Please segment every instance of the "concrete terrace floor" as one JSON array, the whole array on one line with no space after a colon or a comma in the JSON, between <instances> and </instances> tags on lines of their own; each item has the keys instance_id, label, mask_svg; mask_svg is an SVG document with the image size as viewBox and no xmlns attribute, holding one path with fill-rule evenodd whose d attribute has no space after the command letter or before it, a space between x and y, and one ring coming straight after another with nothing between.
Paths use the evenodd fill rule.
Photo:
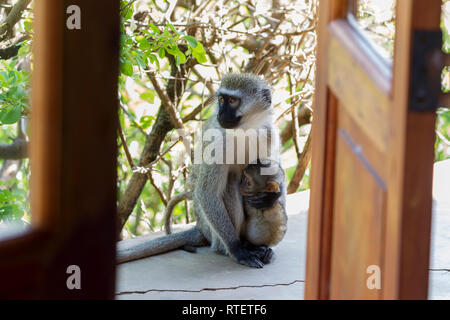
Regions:
<instances>
[{"instance_id":1,"label":"concrete terrace floor","mask_svg":"<svg viewBox=\"0 0 450 320\"><path fill-rule=\"evenodd\" d=\"M116 299L184 299L188 300L207 299L233 300L262 299L303 299L305 272L307 213L309 198L309 190L288 196L287 209L289 218L287 234L281 243L274 248L276 260L262 269L253 269L237 264L227 257L215 254L206 248L201 248L194 254L179 250L164 254L119 265L117 272ZM430 282L429 299L450 299L450 160L434 164L432 244L430 270ZM125 240L124 245L134 245L140 238ZM153 238L163 235L163 231L146 236L146 238ZM186 226L177 228L180 230Z\"/></svg>"}]
</instances>

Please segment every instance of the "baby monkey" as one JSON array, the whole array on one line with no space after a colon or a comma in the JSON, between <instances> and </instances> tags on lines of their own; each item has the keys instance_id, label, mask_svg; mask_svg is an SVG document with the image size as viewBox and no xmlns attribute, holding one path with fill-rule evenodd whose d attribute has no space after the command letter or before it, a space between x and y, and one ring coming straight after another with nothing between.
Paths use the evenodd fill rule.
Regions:
<instances>
[{"instance_id":1,"label":"baby monkey","mask_svg":"<svg viewBox=\"0 0 450 320\"><path fill-rule=\"evenodd\" d=\"M277 162L270 160L266 160L262 164L259 159L256 164L250 164L244 169L240 187L240 190L243 197L246 224L243 233L244 246L256 253L257 252L263 263L269 263L273 255L272 249L269 248L279 243L283 238L287 230L286 199L285 172Z\"/></svg>"}]
</instances>

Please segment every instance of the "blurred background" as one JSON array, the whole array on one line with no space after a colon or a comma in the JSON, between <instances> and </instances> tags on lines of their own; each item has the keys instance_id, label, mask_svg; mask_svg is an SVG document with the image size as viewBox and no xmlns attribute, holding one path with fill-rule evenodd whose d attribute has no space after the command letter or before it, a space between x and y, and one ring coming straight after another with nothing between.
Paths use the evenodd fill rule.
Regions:
<instances>
[{"instance_id":1,"label":"blurred background","mask_svg":"<svg viewBox=\"0 0 450 320\"><path fill-rule=\"evenodd\" d=\"M165 110L167 106L176 108L184 128L191 134L199 130L203 121L212 113L213 97L222 76L229 72L251 72L263 76L273 88L273 101L276 123L281 133L283 166L286 170L289 193L309 189L310 132L314 109L314 87L317 14L318 0L220 0L187 0L173 1L121 0L121 71L118 91L120 126L118 137L119 154L118 165L118 215L121 238L129 238L161 229L164 207L171 197L183 191L192 163L182 144L176 143L177 135ZM32 138L29 134L29 121L32 111L29 101L31 90L33 23L33 0L0 0L0 232L10 224L30 225L29 190L30 171L27 147ZM384 58L389 61L394 55L395 21L395 0L359 0L357 22ZM436 127L435 161L450 159L450 110L440 107ZM450 1L443 1L442 28L444 32L444 51L450 52ZM174 223L193 222L193 216L188 203L182 203L174 210ZM450 91L450 68L445 68L442 74L442 90Z\"/></svg>"}]
</instances>

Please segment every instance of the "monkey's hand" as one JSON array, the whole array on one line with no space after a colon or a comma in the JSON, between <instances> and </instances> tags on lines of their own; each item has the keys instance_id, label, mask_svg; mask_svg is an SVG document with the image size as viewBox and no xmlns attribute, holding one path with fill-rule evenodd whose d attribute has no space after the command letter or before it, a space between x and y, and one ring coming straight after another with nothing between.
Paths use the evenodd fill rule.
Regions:
<instances>
[{"instance_id":1,"label":"monkey's hand","mask_svg":"<svg viewBox=\"0 0 450 320\"><path fill-rule=\"evenodd\" d=\"M235 246L234 250L233 251L233 256L236 260L238 263L251 267L257 268L261 268L265 265L264 264L257 256L253 254L253 252L247 249L243 246L241 244L239 240L239 244Z\"/></svg>"},{"instance_id":2,"label":"monkey's hand","mask_svg":"<svg viewBox=\"0 0 450 320\"><path fill-rule=\"evenodd\" d=\"M272 208L281 195L281 192L262 192L252 196L244 197L244 201L250 205L252 207L261 210Z\"/></svg>"},{"instance_id":3,"label":"monkey's hand","mask_svg":"<svg viewBox=\"0 0 450 320\"><path fill-rule=\"evenodd\" d=\"M244 243L244 247L248 249L248 250L265 264L269 264L272 260L273 256L273 250L267 246L263 245L255 245L249 242L250 241L245 241Z\"/></svg>"}]
</instances>

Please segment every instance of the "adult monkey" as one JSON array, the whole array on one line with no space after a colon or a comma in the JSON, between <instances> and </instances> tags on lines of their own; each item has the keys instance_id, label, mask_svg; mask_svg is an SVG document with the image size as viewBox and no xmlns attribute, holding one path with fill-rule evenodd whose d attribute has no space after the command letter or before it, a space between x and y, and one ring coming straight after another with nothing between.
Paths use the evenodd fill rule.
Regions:
<instances>
[{"instance_id":1,"label":"adult monkey","mask_svg":"<svg viewBox=\"0 0 450 320\"><path fill-rule=\"evenodd\" d=\"M212 249L219 253L228 255L240 264L259 268L263 267L262 259L265 253L260 251L253 251L243 246L240 239L245 221L242 197L239 189L242 173L246 165L257 160L262 148L268 148L261 158L269 158L279 162L279 138L278 131L273 123L273 110L271 106L271 91L265 81L253 74L229 74L224 76L217 93L217 107L214 114L204 123L203 134L210 132L218 133L222 139L215 139L209 143L202 139L202 147L219 150L229 144L223 142L231 137L227 129L242 129L241 134L252 130L258 134L258 152L254 153L248 151L252 145L247 141L244 150L237 150L238 144L234 144L233 150L225 149L223 154L229 159L230 150L235 161L224 161L217 163L204 162L194 165L187 186L189 190L170 204L192 196L197 223L196 226L188 230L154 239L129 248L123 247L119 242L118 249L118 259L119 263L165 252L183 247L192 247L201 246L209 243ZM242 161L236 161L239 157ZM266 201L261 197L260 201Z\"/></svg>"}]
</instances>

